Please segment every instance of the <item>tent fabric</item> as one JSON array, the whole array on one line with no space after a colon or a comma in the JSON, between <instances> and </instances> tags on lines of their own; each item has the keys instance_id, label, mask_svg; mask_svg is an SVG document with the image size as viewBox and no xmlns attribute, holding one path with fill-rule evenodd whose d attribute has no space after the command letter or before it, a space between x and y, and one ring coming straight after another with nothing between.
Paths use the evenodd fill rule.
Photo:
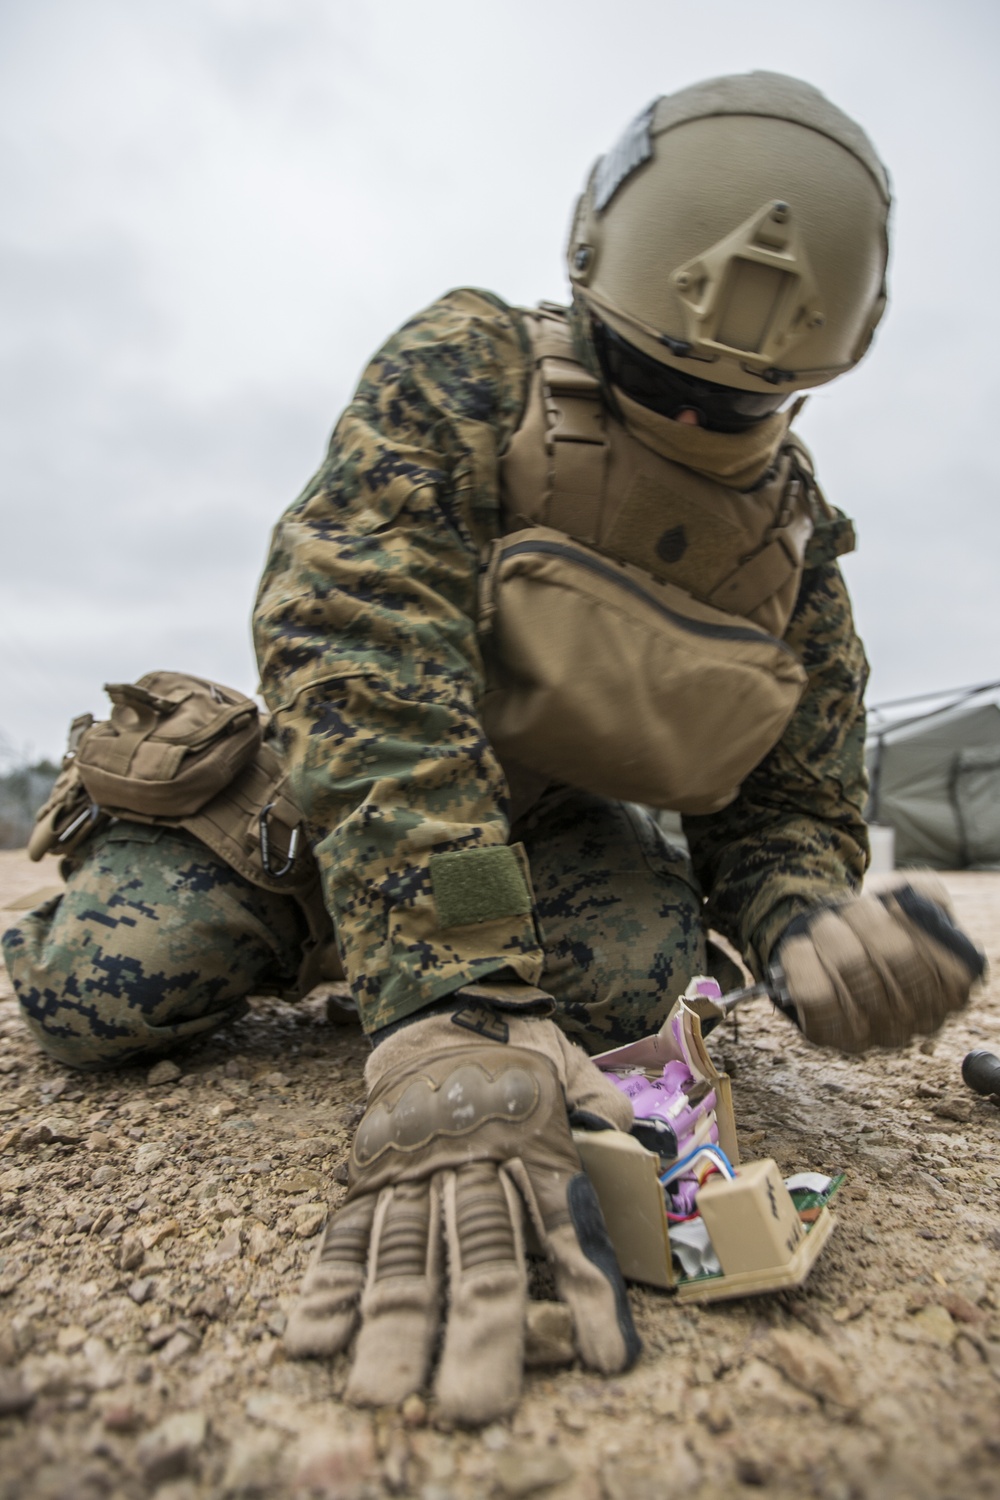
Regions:
<instances>
[{"instance_id":1,"label":"tent fabric","mask_svg":"<svg viewBox=\"0 0 1000 1500\"><path fill-rule=\"evenodd\" d=\"M971 866L997 865L1000 848L1000 745L986 749L966 749L959 753L953 789L953 797L959 824L961 840Z\"/></svg>"},{"instance_id":2,"label":"tent fabric","mask_svg":"<svg viewBox=\"0 0 1000 1500\"><path fill-rule=\"evenodd\" d=\"M972 707L958 707L878 730L871 735L866 752L871 785L868 819L894 828L897 865L919 864L944 869L1000 869L1000 706L992 702Z\"/></svg>"}]
</instances>

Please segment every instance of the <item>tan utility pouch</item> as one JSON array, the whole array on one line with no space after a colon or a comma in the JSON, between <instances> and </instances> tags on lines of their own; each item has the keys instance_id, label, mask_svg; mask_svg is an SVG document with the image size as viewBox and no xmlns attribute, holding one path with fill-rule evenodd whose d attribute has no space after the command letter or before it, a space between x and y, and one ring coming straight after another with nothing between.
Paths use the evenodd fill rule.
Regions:
<instances>
[{"instance_id":1,"label":"tan utility pouch","mask_svg":"<svg viewBox=\"0 0 1000 1500\"><path fill-rule=\"evenodd\" d=\"M183 674L153 672L134 684L108 688L115 706L111 721L95 723L90 713L74 719L60 775L38 815L28 845L29 856L37 861L47 853L72 856L84 841L116 817L145 824L186 829L252 884L296 899L309 924L297 986L302 994L319 982L343 978L315 862L306 838L301 812L287 789L284 767L277 752L262 739L256 704L231 688ZM126 777L106 770L118 739L136 728L120 707L136 709L149 733L132 743L149 747L140 758L136 752ZM138 770L175 764L179 775L143 783ZM158 756L158 743L177 750L186 736L188 756ZM108 732L118 716L118 734ZM96 789L109 786L106 799ZM73 866L62 865L64 878Z\"/></svg>"},{"instance_id":2,"label":"tan utility pouch","mask_svg":"<svg viewBox=\"0 0 1000 1500\"><path fill-rule=\"evenodd\" d=\"M75 760L81 781L94 802L106 809L149 816L183 817L195 813L231 781L253 757L262 739L256 703L250 698L214 682L176 672L152 672L133 683L105 685L113 706L110 719L93 724L80 736Z\"/></svg>"},{"instance_id":3,"label":"tan utility pouch","mask_svg":"<svg viewBox=\"0 0 1000 1500\"><path fill-rule=\"evenodd\" d=\"M491 677L483 708L483 725L499 756L545 776L597 793L688 813L714 812L732 800L746 776L780 738L802 695L807 675L791 648L753 623L700 602L676 586L655 580L641 569L612 560L550 528L531 527L495 541L482 587L480 628Z\"/></svg>"}]
</instances>

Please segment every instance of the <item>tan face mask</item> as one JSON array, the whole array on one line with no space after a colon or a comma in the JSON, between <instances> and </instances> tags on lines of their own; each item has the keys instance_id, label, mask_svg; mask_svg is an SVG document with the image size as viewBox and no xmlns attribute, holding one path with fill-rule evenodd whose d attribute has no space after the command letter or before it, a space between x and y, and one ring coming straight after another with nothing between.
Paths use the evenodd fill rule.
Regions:
<instances>
[{"instance_id":1,"label":"tan face mask","mask_svg":"<svg viewBox=\"0 0 1000 1500\"><path fill-rule=\"evenodd\" d=\"M648 409L615 387L614 394L627 430L640 442L661 456L736 489L747 489L758 481L772 464L794 418L804 403L799 400L790 409L775 413L742 433L723 433L674 421Z\"/></svg>"}]
</instances>

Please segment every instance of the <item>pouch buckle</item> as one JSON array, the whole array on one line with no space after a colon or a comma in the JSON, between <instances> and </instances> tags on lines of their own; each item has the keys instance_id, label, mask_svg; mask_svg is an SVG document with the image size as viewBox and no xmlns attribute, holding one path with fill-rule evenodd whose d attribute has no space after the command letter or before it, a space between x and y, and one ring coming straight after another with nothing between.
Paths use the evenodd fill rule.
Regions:
<instances>
[{"instance_id":1,"label":"pouch buckle","mask_svg":"<svg viewBox=\"0 0 1000 1500\"><path fill-rule=\"evenodd\" d=\"M273 868L270 861L271 848L268 819L276 803L270 802L262 810L259 816L259 832L261 861L265 874L274 879L281 879L288 875L294 866L298 851L301 823L292 828L289 842L287 858L281 868Z\"/></svg>"},{"instance_id":2,"label":"pouch buckle","mask_svg":"<svg viewBox=\"0 0 1000 1500\"><path fill-rule=\"evenodd\" d=\"M90 802L88 806L75 818L55 837L55 847L60 846L68 842L78 830L88 822L92 824L96 822L102 811L96 802Z\"/></svg>"}]
</instances>

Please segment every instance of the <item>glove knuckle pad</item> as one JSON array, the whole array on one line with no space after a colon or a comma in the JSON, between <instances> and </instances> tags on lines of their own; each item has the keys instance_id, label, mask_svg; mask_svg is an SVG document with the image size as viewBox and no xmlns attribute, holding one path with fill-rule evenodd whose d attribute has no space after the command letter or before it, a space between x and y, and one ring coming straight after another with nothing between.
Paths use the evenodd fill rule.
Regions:
<instances>
[{"instance_id":1,"label":"glove knuckle pad","mask_svg":"<svg viewBox=\"0 0 1000 1500\"><path fill-rule=\"evenodd\" d=\"M538 1081L528 1069L517 1065L506 1066L494 1075L478 1063L466 1063L454 1068L438 1081L428 1073L411 1081L396 1098L384 1097L370 1107L358 1130L353 1153L358 1166L370 1166L390 1149L410 1154L428 1146L439 1137L462 1137L472 1133L491 1120L522 1124L538 1107L540 1091Z\"/></svg>"}]
</instances>

